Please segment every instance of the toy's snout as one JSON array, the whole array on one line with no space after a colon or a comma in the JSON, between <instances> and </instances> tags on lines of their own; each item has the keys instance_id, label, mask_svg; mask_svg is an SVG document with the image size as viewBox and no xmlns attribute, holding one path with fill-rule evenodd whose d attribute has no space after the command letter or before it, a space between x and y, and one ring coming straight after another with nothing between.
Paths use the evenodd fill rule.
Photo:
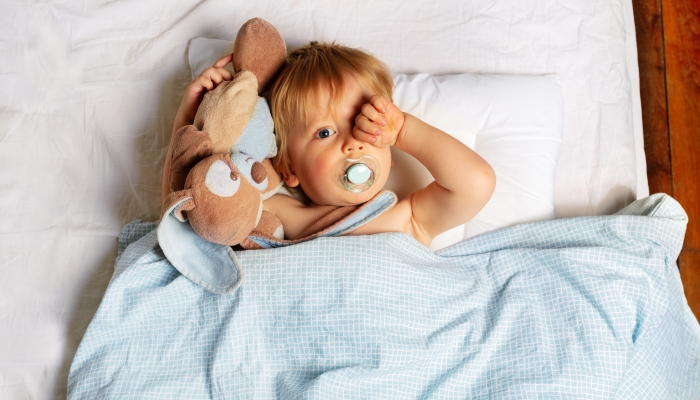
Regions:
<instances>
[{"instance_id":1,"label":"toy's snout","mask_svg":"<svg viewBox=\"0 0 700 400\"><path fill-rule=\"evenodd\" d=\"M185 184L185 188L190 190L195 203L195 207L187 211L190 222L194 230L205 239L215 243L226 245L234 245L240 243L257 225L262 209L262 204L260 191L244 178L232 162L229 154L216 154L204 160L195 166L190 173Z\"/></svg>"},{"instance_id":2,"label":"toy's snout","mask_svg":"<svg viewBox=\"0 0 700 400\"><path fill-rule=\"evenodd\" d=\"M265 191L268 187L268 172L263 164L252 157L242 153L234 153L232 156L232 161L245 179L249 180L254 187L260 191Z\"/></svg>"}]
</instances>

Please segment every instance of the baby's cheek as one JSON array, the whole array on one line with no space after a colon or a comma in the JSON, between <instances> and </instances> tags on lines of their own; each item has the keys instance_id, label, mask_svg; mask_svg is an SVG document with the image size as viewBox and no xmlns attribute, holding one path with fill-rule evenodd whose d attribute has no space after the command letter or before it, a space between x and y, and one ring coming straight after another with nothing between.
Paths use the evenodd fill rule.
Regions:
<instances>
[{"instance_id":1,"label":"baby's cheek","mask_svg":"<svg viewBox=\"0 0 700 400\"><path fill-rule=\"evenodd\" d=\"M302 186L306 188L305 190L322 191L326 191L325 186L328 185L329 179L332 179L332 171L333 167L329 160L325 160L321 157L313 159L310 155L306 154L307 159L302 168L299 169L300 174L298 175Z\"/></svg>"},{"instance_id":2,"label":"baby's cheek","mask_svg":"<svg viewBox=\"0 0 700 400\"><path fill-rule=\"evenodd\" d=\"M327 170L330 167L331 161L322 157L318 157L314 160L313 165L313 167L314 171L318 174L320 174Z\"/></svg>"},{"instance_id":3,"label":"baby's cheek","mask_svg":"<svg viewBox=\"0 0 700 400\"><path fill-rule=\"evenodd\" d=\"M383 187L383 185L388 179L393 162L391 155L391 150L388 146L387 148L382 149L382 155L380 164L382 169L380 179L379 179Z\"/></svg>"},{"instance_id":4,"label":"baby's cheek","mask_svg":"<svg viewBox=\"0 0 700 400\"><path fill-rule=\"evenodd\" d=\"M330 176L334 167L335 167L330 160L325 159L321 158L317 158L314 164L314 169L318 177L319 176Z\"/></svg>"}]
</instances>

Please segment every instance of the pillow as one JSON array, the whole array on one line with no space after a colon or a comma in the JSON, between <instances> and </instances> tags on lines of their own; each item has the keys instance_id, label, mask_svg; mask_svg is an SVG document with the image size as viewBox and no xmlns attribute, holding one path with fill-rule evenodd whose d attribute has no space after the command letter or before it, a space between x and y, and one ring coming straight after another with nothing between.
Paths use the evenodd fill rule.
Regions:
<instances>
[{"instance_id":1,"label":"pillow","mask_svg":"<svg viewBox=\"0 0 700 400\"><path fill-rule=\"evenodd\" d=\"M417 74L413 75L395 75L395 88L394 101L399 108L454 136L474 150L493 167L497 178L494 194L483 210L467 223L444 233L434 239L431 248L435 250L482 233L520 223L554 219L554 191L556 166L562 140L563 124L563 99L559 83L553 75L487 75L465 74L438 76ZM432 178L421 164L412 158L410 175L414 175L413 181L401 176L400 186L408 186L394 189L411 191L428 184Z\"/></svg>"},{"instance_id":2,"label":"pillow","mask_svg":"<svg viewBox=\"0 0 700 400\"><path fill-rule=\"evenodd\" d=\"M461 74L438 76L422 73L413 75L394 74L395 88L393 100L399 108L456 137L488 161L495 171L497 182L493 196L484 208L470 221L435 237L430 249L437 250L479 234L520 223L554 219L553 203L556 166L562 140L563 124L563 99L559 82L554 75L495 75ZM424 187L433 180L425 167L411 156L392 147L395 165L392 169L386 188L394 191L400 199L415 190ZM232 51L233 42L204 38L191 40L189 48L189 60L193 78L226 53Z\"/></svg>"}]
</instances>

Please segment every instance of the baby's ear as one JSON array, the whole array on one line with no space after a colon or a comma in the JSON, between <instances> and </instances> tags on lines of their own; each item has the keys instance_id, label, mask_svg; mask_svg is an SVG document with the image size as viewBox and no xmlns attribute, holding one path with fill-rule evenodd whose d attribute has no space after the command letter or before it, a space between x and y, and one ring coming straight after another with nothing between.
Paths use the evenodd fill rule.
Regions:
<instances>
[{"instance_id":1,"label":"baby's ear","mask_svg":"<svg viewBox=\"0 0 700 400\"><path fill-rule=\"evenodd\" d=\"M282 168L281 174L284 182L288 187L296 187L300 185L300 182L294 171L291 166L292 165L287 164L286 168Z\"/></svg>"},{"instance_id":2,"label":"baby's ear","mask_svg":"<svg viewBox=\"0 0 700 400\"><path fill-rule=\"evenodd\" d=\"M283 177L286 185L289 187L297 187L300 183L298 178L297 177L297 176L292 173L283 173Z\"/></svg>"},{"instance_id":3,"label":"baby's ear","mask_svg":"<svg viewBox=\"0 0 700 400\"><path fill-rule=\"evenodd\" d=\"M294 175L294 171L291 166L288 166L286 171L282 171L282 179L284 179L284 184L290 187L295 187L299 186L299 177L298 179L295 173Z\"/></svg>"}]
</instances>

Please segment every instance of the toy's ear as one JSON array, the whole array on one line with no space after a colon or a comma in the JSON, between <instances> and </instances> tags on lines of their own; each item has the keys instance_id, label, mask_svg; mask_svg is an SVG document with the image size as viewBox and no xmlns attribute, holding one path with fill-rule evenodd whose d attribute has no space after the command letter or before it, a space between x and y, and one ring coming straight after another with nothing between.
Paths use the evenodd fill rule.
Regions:
<instances>
[{"instance_id":1,"label":"toy's ear","mask_svg":"<svg viewBox=\"0 0 700 400\"><path fill-rule=\"evenodd\" d=\"M234 44L232 64L235 72L250 71L258 78L258 93L264 92L270 82L274 80L286 61L286 45L280 34L272 24L260 18L254 18L249 20L240 28Z\"/></svg>"},{"instance_id":2,"label":"toy's ear","mask_svg":"<svg viewBox=\"0 0 700 400\"><path fill-rule=\"evenodd\" d=\"M213 293L220 294L231 294L242 284L243 271L239 261L230 247L209 242L203 239L194 231L189 223L176 215L185 208L193 207L194 203L190 194L187 190L172 194L168 198L168 205L157 229L157 234L160 247L170 263L183 275L196 284Z\"/></svg>"},{"instance_id":3,"label":"toy's ear","mask_svg":"<svg viewBox=\"0 0 700 400\"><path fill-rule=\"evenodd\" d=\"M212 154L212 141L207 133L199 130L194 125L189 125L181 128L173 134L172 143L172 149L170 169L170 179L169 183L171 192L183 190L187 176L192 168L202 160L208 157Z\"/></svg>"},{"instance_id":4,"label":"toy's ear","mask_svg":"<svg viewBox=\"0 0 700 400\"><path fill-rule=\"evenodd\" d=\"M237 142L250 120L258 100L257 79L250 71L244 71L235 75L233 80L220 83L214 90L206 93L197 111L193 124L200 130L207 132L211 138L213 154L229 153L231 145Z\"/></svg>"},{"instance_id":5,"label":"toy's ear","mask_svg":"<svg viewBox=\"0 0 700 400\"><path fill-rule=\"evenodd\" d=\"M167 212L172 212L174 217L184 223L187 219L187 215L182 213L196 208L196 204L191 190L187 189L185 190L181 190L168 194L164 203L164 207L162 211L161 220L164 218Z\"/></svg>"}]
</instances>

